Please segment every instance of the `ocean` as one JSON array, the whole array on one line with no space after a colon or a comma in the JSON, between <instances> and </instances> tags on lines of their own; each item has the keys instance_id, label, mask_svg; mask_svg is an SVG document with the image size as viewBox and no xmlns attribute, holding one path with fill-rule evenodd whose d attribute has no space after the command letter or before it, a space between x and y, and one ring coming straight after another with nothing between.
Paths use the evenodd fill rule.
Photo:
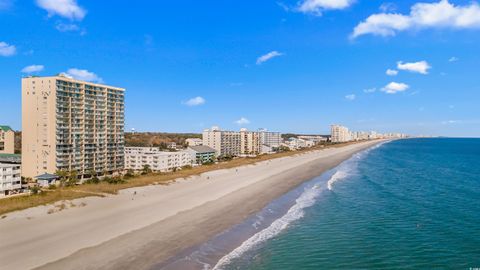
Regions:
<instances>
[{"instance_id":1,"label":"ocean","mask_svg":"<svg viewBox=\"0 0 480 270\"><path fill-rule=\"evenodd\" d=\"M480 267L480 139L463 139L431 138L398 140L384 143L359 153L332 170L304 184L274 201L259 213L192 251L177 262L185 266L188 260L193 268L232 270L237 269L392 269L472 269ZM170 267L175 268L175 262Z\"/></svg>"}]
</instances>

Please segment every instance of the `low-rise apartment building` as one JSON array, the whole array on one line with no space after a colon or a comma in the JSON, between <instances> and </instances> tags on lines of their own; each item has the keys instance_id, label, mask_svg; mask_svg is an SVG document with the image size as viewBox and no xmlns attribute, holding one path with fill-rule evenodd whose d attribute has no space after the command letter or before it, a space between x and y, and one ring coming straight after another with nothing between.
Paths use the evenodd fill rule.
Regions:
<instances>
[{"instance_id":1,"label":"low-rise apartment building","mask_svg":"<svg viewBox=\"0 0 480 270\"><path fill-rule=\"evenodd\" d=\"M9 126L1 125L0 126L0 154L14 154L14 142L15 138L14 132Z\"/></svg>"},{"instance_id":2,"label":"low-rise apartment building","mask_svg":"<svg viewBox=\"0 0 480 270\"><path fill-rule=\"evenodd\" d=\"M198 146L203 145L203 140L199 138L187 138L185 141L188 146Z\"/></svg>"},{"instance_id":3,"label":"low-rise apartment building","mask_svg":"<svg viewBox=\"0 0 480 270\"><path fill-rule=\"evenodd\" d=\"M22 187L21 180L21 168L20 164L12 164L0 163L0 197L9 195L14 194L20 191Z\"/></svg>"},{"instance_id":4,"label":"low-rise apartment building","mask_svg":"<svg viewBox=\"0 0 480 270\"><path fill-rule=\"evenodd\" d=\"M181 168L185 166L191 166L193 163L192 158L190 153L186 151L168 152L161 151L157 148L145 147L125 147L125 169L131 169L135 171L139 171L143 170L145 166L154 171L159 172L165 172L170 171Z\"/></svg>"},{"instance_id":5,"label":"low-rise apartment building","mask_svg":"<svg viewBox=\"0 0 480 270\"><path fill-rule=\"evenodd\" d=\"M214 162L216 157L216 150L210 147L204 145L201 145L197 146L189 146L186 151L190 153L192 158L193 164L198 165Z\"/></svg>"}]
</instances>

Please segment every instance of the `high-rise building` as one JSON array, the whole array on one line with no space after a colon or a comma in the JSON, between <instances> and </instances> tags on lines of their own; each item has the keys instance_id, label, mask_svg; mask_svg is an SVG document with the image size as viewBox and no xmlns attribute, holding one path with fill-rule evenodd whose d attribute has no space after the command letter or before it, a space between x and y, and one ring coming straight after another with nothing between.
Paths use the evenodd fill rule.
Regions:
<instances>
[{"instance_id":1,"label":"high-rise building","mask_svg":"<svg viewBox=\"0 0 480 270\"><path fill-rule=\"evenodd\" d=\"M241 136L239 132L221 130L219 127L214 126L210 129L205 129L202 134L203 144L212 148L215 149L218 157L233 156L239 156L241 153Z\"/></svg>"},{"instance_id":2,"label":"high-rise building","mask_svg":"<svg viewBox=\"0 0 480 270\"><path fill-rule=\"evenodd\" d=\"M242 128L240 131L240 137L241 135L240 144L241 148L240 149L240 155L245 156L255 156L260 154L261 152L261 143L260 134L259 132L249 131L246 129Z\"/></svg>"},{"instance_id":3,"label":"high-rise building","mask_svg":"<svg viewBox=\"0 0 480 270\"><path fill-rule=\"evenodd\" d=\"M281 145L282 141L281 133L279 132L271 132L265 129L259 129L258 131L260 135L260 141L261 145L264 145L270 147L278 147Z\"/></svg>"},{"instance_id":4,"label":"high-rise building","mask_svg":"<svg viewBox=\"0 0 480 270\"><path fill-rule=\"evenodd\" d=\"M14 154L14 131L8 126L6 126L0 125L0 154Z\"/></svg>"},{"instance_id":5,"label":"high-rise building","mask_svg":"<svg viewBox=\"0 0 480 270\"><path fill-rule=\"evenodd\" d=\"M352 137L350 132L348 128L340 125L332 125L331 128L331 141L335 143L343 142L347 142L352 140Z\"/></svg>"},{"instance_id":6,"label":"high-rise building","mask_svg":"<svg viewBox=\"0 0 480 270\"><path fill-rule=\"evenodd\" d=\"M97 173L108 173L112 174L123 170L124 166L124 93L125 89L73 79L62 75L48 77L28 77L22 79L22 177L33 177L45 173L54 173L59 170L70 171L76 171L80 178L95 171Z\"/></svg>"}]
</instances>

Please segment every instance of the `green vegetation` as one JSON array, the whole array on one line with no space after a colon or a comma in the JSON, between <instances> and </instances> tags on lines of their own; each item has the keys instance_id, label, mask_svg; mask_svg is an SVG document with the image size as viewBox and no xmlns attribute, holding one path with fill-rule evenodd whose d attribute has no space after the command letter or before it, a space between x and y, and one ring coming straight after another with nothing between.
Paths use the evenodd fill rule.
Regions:
<instances>
[{"instance_id":1,"label":"green vegetation","mask_svg":"<svg viewBox=\"0 0 480 270\"><path fill-rule=\"evenodd\" d=\"M150 132L136 133L131 133L127 132L125 135L125 143L127 147L157 147L163 150L170 151L173 150L168 148L168 143L176 143L177 146L186 146L185 140L188 138L202 138L201 134L191 133L154 133Z\"/></svg>"}]
</instances>

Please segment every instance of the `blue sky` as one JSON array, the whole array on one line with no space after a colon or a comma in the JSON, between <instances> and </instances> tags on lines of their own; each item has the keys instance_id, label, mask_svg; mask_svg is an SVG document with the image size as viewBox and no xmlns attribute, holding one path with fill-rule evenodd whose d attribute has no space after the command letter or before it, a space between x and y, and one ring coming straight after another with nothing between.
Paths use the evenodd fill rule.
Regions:
<instances>
[{"instance_id":1,"label":"blue sky","mask_svg":"<svg viewBox=\"0 0 480 270\"><path fill-rule=\"evenodd\" d=\"M480 9L476 1L447 0L391 1L364 0L226 1L165 1L21 0L0 0L0 123L11 125L15 129L21 129L21 77L31 74L45 76L64 72L76 77L126 88L126 127L141 131L196 132L215 124L229 130L244 127L255 129L262 127L283 132L314 133L328 133L330 123L341 123L355 130L372 130L448 136L480 136L480 90L479 86L480 40Z\"/></svg>"}]
</instances>

